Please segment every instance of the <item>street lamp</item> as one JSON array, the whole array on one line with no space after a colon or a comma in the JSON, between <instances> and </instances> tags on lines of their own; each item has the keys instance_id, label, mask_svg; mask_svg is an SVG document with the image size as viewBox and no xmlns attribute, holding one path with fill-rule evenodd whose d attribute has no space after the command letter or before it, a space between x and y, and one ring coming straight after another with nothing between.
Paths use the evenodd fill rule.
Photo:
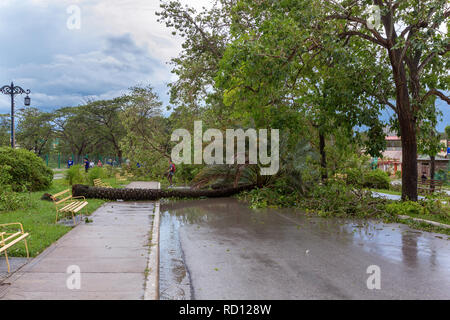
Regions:
<instances>
[{"instance_id":1,"label":"street lamp","mask_svg":"<svg viewBox=\"0 0 450 320\"><path fill-rule=\"evenodd\" d=\"M31 98L27 95L31 92L29 89L25 90L18 86L14 86L13 82L12 81L10 86L7 85L2 87L0 90L3 94L6 94L11 96L11 147L15 149L15 144L14 113L14 95L27 93L25 94L27 94L24 101L25 106L30 106L31 102Z\"/></svg>"}]
</instances>

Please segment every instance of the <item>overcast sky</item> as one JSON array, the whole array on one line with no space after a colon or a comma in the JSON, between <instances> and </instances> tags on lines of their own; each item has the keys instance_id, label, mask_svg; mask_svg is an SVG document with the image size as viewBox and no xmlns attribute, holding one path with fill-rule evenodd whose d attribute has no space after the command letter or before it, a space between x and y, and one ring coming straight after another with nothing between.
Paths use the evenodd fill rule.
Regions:
<instances>
[{"instance_id":1,"label":"overcast sky","mask_svg":"<svg viewBox=\"0 0 450 320\"><path fill-rule=\"evenodd\" d=\"M51 110L57 107L80 105L86 98L101 99L113 98L126 92L129 87L140 84L144 85L151 84L155 89L164 103L168 105L167 84L175 79L168 64L171 58L178 56L181 49L181 39L173 36L170 29L157 22L155 11L159 11L159 0L0 0L0 86L8 84L12 81L25 89L31 89L32 106L47 110ZM69 29L66 23L73 15L67 9L74 5L80 9L81 17L80 29ZM450 122L450 107L441 101L437 104L444 113L444 118L438 128L442 131ZM0 113L10 113L9 96L0 95ZM209 6L210 0L185 0L184 2L199 8ZM16 107L23 107L23 97L16 96Z\"/></svg>"},{"instance_id":2,"label":"overcast sky","mask_svg":"<svg viewBox=\"0 0 450 320\"><path fill-rule=\"evenodd\" d=\"M140 84L154 86L163 101L168 104L167 84L175 78L167 63L181 51L181 39L173 36L168 28L158 22L154 11L160 11L158 0L0 0L0 37L1 41L0 60L0 86L8 84L12 81L25 89L31 89L32 105L44 109L50 110L56 107L78 105L88 97L99 99L116 97L125 92L129 87ZM67 28L67 22L75 13L67 11L73 4L80 9L81 17L80 29ZM0 113L9 113L10 106L9 96L0 95ZM209 4L209 0L196 0L195 7ZM23 97L16 96L16 106L23 107Z\"/></svg>"}]
</instances>

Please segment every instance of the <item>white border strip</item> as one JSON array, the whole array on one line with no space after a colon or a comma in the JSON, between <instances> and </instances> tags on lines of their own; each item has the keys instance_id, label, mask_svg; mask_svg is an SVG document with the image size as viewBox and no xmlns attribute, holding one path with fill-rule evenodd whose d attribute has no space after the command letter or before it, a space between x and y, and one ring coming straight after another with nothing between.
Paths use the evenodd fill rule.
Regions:
<instances>
[{"instance_id":1,"label":"white border strip","mask_svg":"<svg viewBox=\"0 0 450 320\"><path fill-rule=\"evenodd\" d=\"M160 204L159 200L155 202L154 215L153 219L152 238L150 244L150 250L148 262L147 267L148 272L145 289L144 296L144 300L159 300L159 253L160 223ZM158 183L158 189L160 189L160 183Z\"/></svg>"}]
</instances>

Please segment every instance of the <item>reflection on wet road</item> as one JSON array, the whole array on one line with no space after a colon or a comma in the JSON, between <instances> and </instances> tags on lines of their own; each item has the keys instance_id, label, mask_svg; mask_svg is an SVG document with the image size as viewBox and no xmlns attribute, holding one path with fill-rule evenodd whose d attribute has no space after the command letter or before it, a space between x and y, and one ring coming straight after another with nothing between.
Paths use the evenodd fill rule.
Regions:
<instances>
[{"instance_id":1,"label":"reflection on wet road","mask_svg":"<svg viewBox=\"0 0 450 320\"><path fill-rule=\"evenodd\" d=\"M183 255L180 243L178 231L181 224L181 221L174 215L172 215L167 212L161 212L160 233L160 300L186 300L191 299L189 276L185 267L183 259Z\"/></svg>"},{"instance_id":2,"label":"reflection on wet road","mask_svg":"<svg viewBox=\"0 0 450 320\"><path fill-rule=\"evenodd\" d=\"M381 299L450 299L450 242L447 236L418 231L401 224L327 219L306 216L299 211L273 209L253 210L233 199L206 199L166 203L161 206L160 289L162 299ZM381 290L368 290L367 285L367 268L372 265L379 266L381 271Z\"/></svg>"}]
</instances>

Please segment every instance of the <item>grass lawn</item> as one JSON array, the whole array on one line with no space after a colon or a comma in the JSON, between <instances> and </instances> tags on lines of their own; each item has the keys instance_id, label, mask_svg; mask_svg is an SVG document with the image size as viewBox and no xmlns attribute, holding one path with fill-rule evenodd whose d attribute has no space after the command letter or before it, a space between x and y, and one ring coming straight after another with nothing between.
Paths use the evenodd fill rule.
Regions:
<instances>
[{"instance_id":1,"label":"grass lawn","mask_svg":"<svg viewBox=\"0 0 450 320\"><path fill-rule=\"evenodd\" d=\"M418 218L433 221L445 224L450 225L450 215L429 215L409 213L408 216L415 218Z\"/></svg>"},{"instance_id":2,"label":"grass lawn","mask_svg":"<svg viewBox=\"0 0 450 320\"><path fill-rule=\"evenodd\" d=\"M387 194L394 195L401 195L401 192L392 190L384 189L370 189L368 190L373 191Z\"/></svg>"},{"instance_id":3,"label":"grass lawn","mask_svg":"<svg viewBox=\"0 0 450 320\"><path fill-rule=\"evenodd\" d=\"M397 195L401 196L401 191L390 190L386 189L368 189L368 190L376 192L388 194L393 195ZM441 193L440 193L435 197L438 199L442 201L449 201L450 199L450 198L447 194ZM427 196L427 195L419 193L419 196ZM436 193L435 194L436 196Z\"/></svg>"},{"instance_id":4,"label":"grass lawn","mask_svg":"<svg viewBox=\"0 0 450 320\"><path fill-rule=\"evenodd\" d=\"M40 200L41 197L45 192L53 194L71 187L63 180L54 180L52 186L47 190L29 193L29 206L25 209L0 212L0 224L15 222L19 222L23 224L24 230L31 234L28 238L28 245L31 256L36 256L70 230L72 227L63 226L55 223L55 216L56 212L53 202ZM27 256L23 242L21 242L8 249L8 254L12 256ZM105 202L104 200L93 199L89 199L87 209L89 215L93 212ZM104 180L109 182L109 178Z\"/></svg>"}]
</instances>

